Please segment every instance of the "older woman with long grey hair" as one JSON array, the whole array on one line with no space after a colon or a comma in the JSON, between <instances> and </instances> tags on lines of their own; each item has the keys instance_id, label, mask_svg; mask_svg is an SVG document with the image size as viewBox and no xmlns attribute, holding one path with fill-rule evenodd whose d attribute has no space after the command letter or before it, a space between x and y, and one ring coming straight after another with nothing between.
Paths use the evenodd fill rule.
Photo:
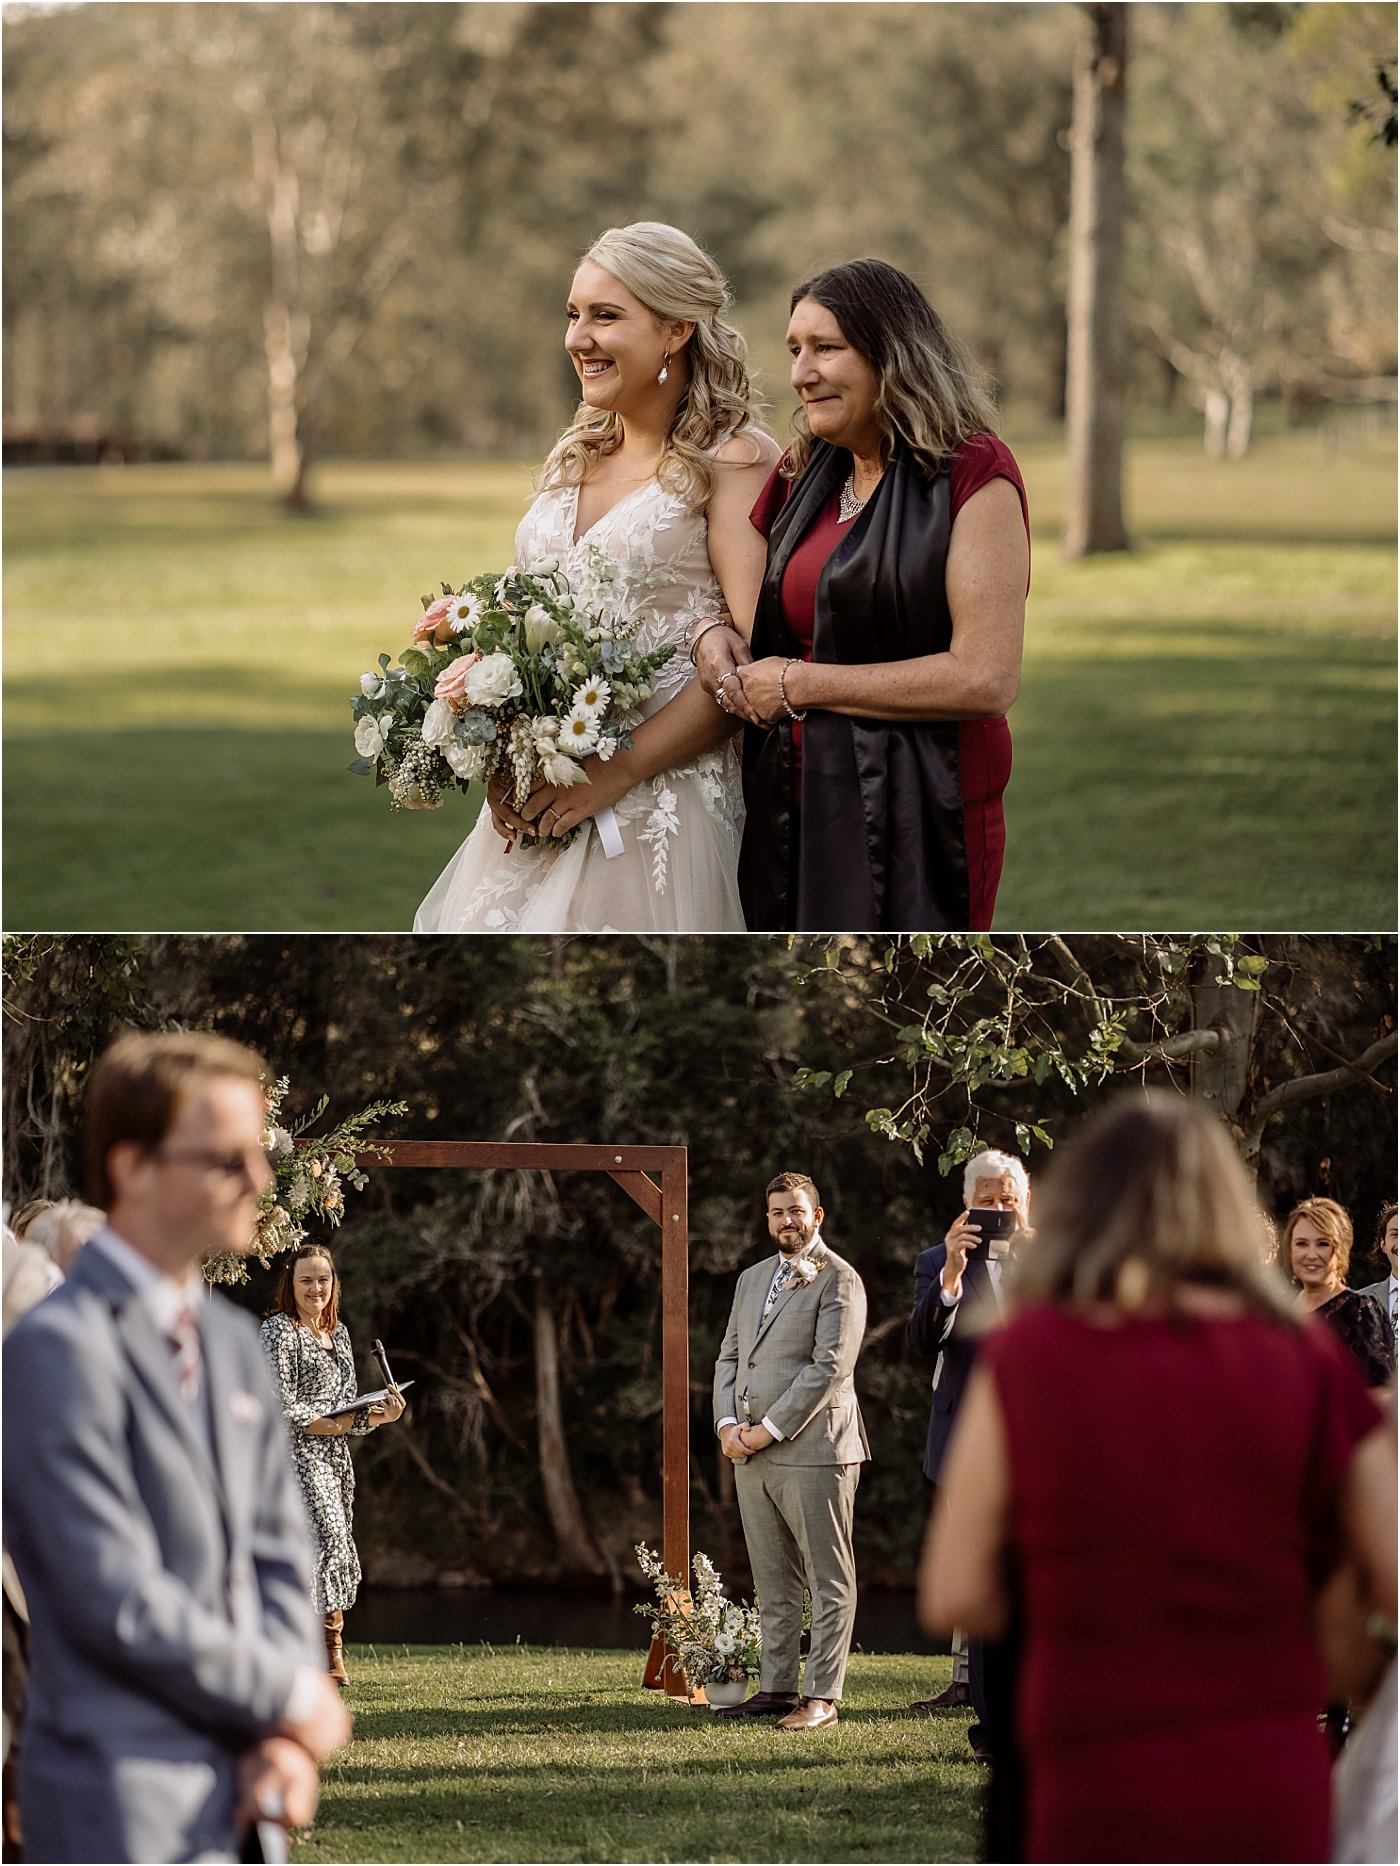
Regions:
<instances>
[{"instance_id":1,"label":"older woman with long grey hair","mask_svg":"<svg viewBox=\"0 0 1400 1866\"><path fill-rule=\"evenodd\" d=\"M997 414L987 377L909 276L882 261L863 258L822 271L793 290L787 340L798 410L795 438L754 508L751 521L768 539L767 567L750 639L740 629L708 630L694 646L698 666L721 707L745 718L744 781L747 819L740 859L740 890L748 926L755 930L979 930L991 926L1006 841L1002 797L1010 775L1011 745L1005 715L1018 693L1029 564L1029 530L1024 484L1011 451L996 437Z\"/></svg>"}]
</instances>

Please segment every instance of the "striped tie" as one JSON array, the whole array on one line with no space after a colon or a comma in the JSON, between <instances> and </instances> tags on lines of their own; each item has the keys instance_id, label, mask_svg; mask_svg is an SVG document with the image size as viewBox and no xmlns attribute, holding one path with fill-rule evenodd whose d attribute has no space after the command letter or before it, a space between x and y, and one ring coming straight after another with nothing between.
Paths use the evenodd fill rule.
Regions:
<instances>
[{"instance_id":1,"label":"striped tie","mask_svg":"<svg viewBox=\"0 0 1400 1866\"><path fill-rule=\"evenodd\" d=\"M198 1398L200 1381L201 1353L197 1323L193 1312L187 1305L179 1311L166 1338L175 1357L181 1393L187 1404L193 1404Z\"/></svg>"}]
</instances>

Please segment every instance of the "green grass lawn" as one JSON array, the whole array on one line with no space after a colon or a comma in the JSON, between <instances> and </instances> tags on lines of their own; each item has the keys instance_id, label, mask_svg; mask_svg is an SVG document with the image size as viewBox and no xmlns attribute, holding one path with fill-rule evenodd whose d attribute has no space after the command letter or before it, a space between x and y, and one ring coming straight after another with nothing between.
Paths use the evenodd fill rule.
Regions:
<instances>
[{"instance_id":1,"label":"green grass lawn","mask_svg":"<svg viewBox=\"0 0 1400 1866\"><path fill-rule=\"evenodd\" d=\"M422 591L506 563L530 483L521 466L331 463L317 472L318 513L296 520L274 509L263 468L241 465L16 470L5 474L5 924L12 929L401 929L474 815L460 798L435 814L389 813L386 795L343 769L353 754L347 698L377 652L405 645ZM1064 457L1054 441L1017 444L1033 499L1035 561L998 927L1003 929L1231 926L1339 930L1395 924L1394 447L1377 439L1329 452L1317 434L1267 435L1244 463L1210 467L1193 438L1152 437L1131 448L1127 483L1135 553L1066 567L1056 552Z\"/></svg>"},{"instance_id":2,"label":"green grass lawn","mask_svg":"<svg viewBox=\"0 0 1400 1866\"><path fill-rule=\"evenodd\" d=\"M292 1850L296 1861L969 1861L977 1856L983 1772L966 1745L967 1712L913 1713L907 1705L948 1682L950 1659L856 1654L837 1727L804 1735L780 1735L770 1722L739 1724L640 1689L641 1652L456 1646L349 1650L353 1744L325 1770L319 1820Z\"/></svg>"}]
</instances>

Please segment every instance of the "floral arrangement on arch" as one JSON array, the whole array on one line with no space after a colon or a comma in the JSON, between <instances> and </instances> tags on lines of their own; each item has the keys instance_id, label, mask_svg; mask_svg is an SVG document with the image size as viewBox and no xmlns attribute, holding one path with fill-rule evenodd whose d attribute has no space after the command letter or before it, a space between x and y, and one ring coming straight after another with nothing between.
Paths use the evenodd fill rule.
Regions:
<instances>
[{"instance_id":1,"label":"floral arrangement on arch","mask_svg":"<svg viewBox=\"0 0 1400 1866\"><path fill-rule=\"evenodd\" d=\"M730 1601L724 1595L721 1577L708 1556L698 1552L691 1563L695 1586L692 1596L683 1577L668 1573L661 1558L642 1543L634 1550L639 1564L653 1588L657 1601L640 1603L633 1611L650 1617L653 1636L662 1638L669 1649L665 1663L678 1665L689 1689L720 1682L740 1683L758 1675L761 1662L760 1608Z\"/></svg>"},{"instance_id":2,"label":"floral arrangement on arch","mask_svg":"<svg viewBox=\"0 0 1400 1866\"><path fill-rule=\"evenodd\" d=\"M388 785L392 804L437 807L446 791L494 779L509 789L518 810L542 783L568 788L586 781L582 760L593 753L605 761L629 739L638 706L652 694L654 674L674 654L674 643L641 653L636 645L644 617L623 612L618 596L619 568L608 554L591 544L570 583L554 556L473 579L455 590L444 582L440 598L425 597L411 646L400 652L397 666L383 653L351 699L357 756L348 769Z\"/></svg>"},{"instance_id":3,"label":"floral arrangement on arch","mask_svg":"<svg viewBox=\"0 0 1400 1866\"><path fill-rule=\"evenodd\" d=\"M386 1115L406 1113L407 1102L375 1101L359 1113L344 1118L325 1135L299 1147L296 1142L325 1112L329 1099L324 1094L305 1117L289 1127L281 1122L282 1109L289 1090L289 1078L281 1075L270 1089L264 1080L265 1127L261 1138L275 1174L260 1198L255 1229L249 1253L214 1253L203 1260L203 1274L210 1284L236 1285L248 1280L247 1256L256 1257L265 1269L271 1258L300 1244L308 1234L304 1220L315 1216L334 1228L344 1217L346 1187L362 1191L369 1180L355 1164L356 1153L386 1157L384 1145L365 1138L367 1130Z\"/></svg>"}]
</instances>

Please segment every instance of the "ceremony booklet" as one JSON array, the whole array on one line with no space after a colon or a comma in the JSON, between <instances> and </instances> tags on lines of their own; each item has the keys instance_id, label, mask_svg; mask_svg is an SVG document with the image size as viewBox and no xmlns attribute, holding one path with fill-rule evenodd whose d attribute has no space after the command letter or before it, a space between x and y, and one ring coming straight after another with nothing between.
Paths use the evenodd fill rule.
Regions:
<instances>
[{"instance_id":1,"label":"ceremony booklet","mask_svg":"<svg viewBox=\"0 0 1400 1866\"><path fill-rule=\"evenodd\" d=\"M327 1418L336 1418L352 1413L362 1407L370 1406L388 1397L389 1387L379 1389L357 1395L353 1399L321 1416ZM399 1383L398 1391L403 1392L415 1382L411 1379Z\"/></svg>"}]
</instances>

